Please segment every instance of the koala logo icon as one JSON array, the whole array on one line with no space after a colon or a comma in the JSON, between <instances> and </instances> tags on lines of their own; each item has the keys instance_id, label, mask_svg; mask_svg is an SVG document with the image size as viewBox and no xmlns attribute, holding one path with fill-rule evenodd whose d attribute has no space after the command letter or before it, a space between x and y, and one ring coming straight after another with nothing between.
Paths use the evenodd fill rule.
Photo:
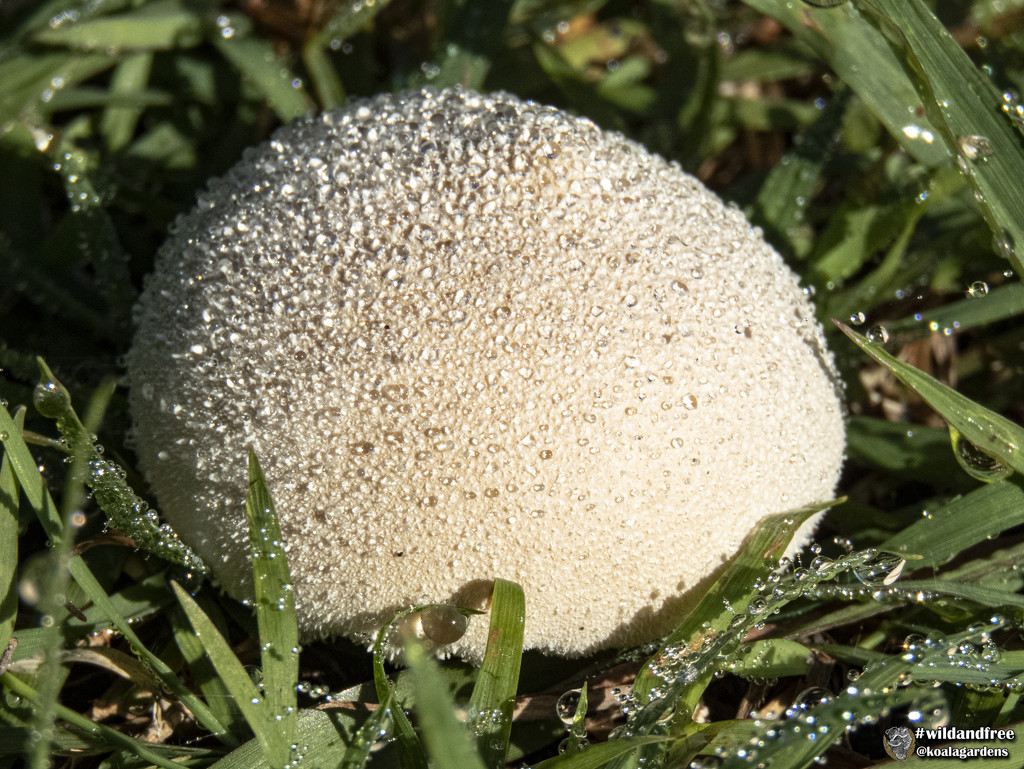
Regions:
<instances>
[{"instance_id":1,"label":"koala logo icon","mask_svg":"<svg viewBox=\"0 0 1024 769\"><path fill-rule=\"evenodd\" d=\"M887 754L893 759L901 761L907 759L908 753L912 754L915 743L915 739L911 731L906 726L890 727L884 732L883 745Z\"/></svg>"}]
</instances>

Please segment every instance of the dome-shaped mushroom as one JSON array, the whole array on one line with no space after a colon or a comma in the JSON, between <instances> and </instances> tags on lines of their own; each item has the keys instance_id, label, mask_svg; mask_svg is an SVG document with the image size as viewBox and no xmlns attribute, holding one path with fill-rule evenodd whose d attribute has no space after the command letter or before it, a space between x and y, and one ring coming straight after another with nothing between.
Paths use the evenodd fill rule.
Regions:
<instances>
[{"instance_id":1,"label":"dome-shaped mushroom","mask_svg":"<svg viewBox=\"0 0 1024 769\"><path fill-rule=\"evenodd\" d=\"M247 449L256 449L277 504L296 591L300 624L307 637L344 634L366 640L397 610L426 601L482 605L496 576L522 583L527 600L526 646L569 655L653 637L679 621L679 597L727 560L759 517L831 497L843 455L843 426L834 369L810 303L783 262L742 216L677 167L584 119L509 96L450 90L384 95L284 127L205 191L162 249L137 309L138 330L127 365L140 459L168 520L213 567L220 584L233 596L246 597L251 583L244 509ZM476 658L485 646L486 622L476 621L451 651Z\"/></svg>"}]
</instances>

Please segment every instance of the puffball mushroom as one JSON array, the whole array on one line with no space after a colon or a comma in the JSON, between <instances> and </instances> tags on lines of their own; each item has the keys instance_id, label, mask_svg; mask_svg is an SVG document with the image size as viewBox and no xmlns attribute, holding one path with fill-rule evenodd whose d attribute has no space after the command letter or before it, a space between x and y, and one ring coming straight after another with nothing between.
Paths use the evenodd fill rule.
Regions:
<instances>
[{"instance_id":1,"label":"puffball mushroom","mask_svg":"<svg viewBox=\"0 0 1024 769\"><path fill-rule=\"evenodd\" d=\"M525 646L567 655L654 638L678 622L688 592L723 566L760 517L830 498L840 470L844 433L835 371L808 299L787 267L743 216L674 165L592 122L503 93L485 95L459 89L383 95L283 127L200 195L196 209L178 220L140 299L128 371L139 458L167 519L210 565L224 590L240 599L252 593L245 510L247 451L256 449L280 517L304 636L371 638L399 609L433 601L485 608L495 577L519 582L526 595ZM487 623L478 619L447 651L478 660L486 643Z\"/></svg>"}]
</instances>

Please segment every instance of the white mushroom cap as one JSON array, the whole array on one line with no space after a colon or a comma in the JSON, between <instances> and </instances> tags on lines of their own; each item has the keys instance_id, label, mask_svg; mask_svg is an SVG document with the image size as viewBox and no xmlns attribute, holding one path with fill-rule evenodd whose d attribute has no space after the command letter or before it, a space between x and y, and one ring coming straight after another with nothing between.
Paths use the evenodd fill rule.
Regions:
<instances>
[{"instance_id":1,"label":"white mushroom cap","mask_svg":"<svg viewBox=\"0 0 1024 769\"><path fill-rule=\"evenodd\" d=\"M674 165L583 119L510 96L450 90L384 95L284 127L208 188L162 249L137 310L138 329L128 368L140 459L168 520L212 566L222 587L238 598L252 590L244 509L247 448L259 454L279 512L305 637L343 634L366 640L397 610L428 601L483 606L496 576L521 583L526 593L525 646L568 655L653 638L678 622L685 593L722 566L761 516L830 498L842 464L844 432L835 371L811 306L795 277L743 216ZM477 619L450 651L472 658L482 655L487 622Z\"/></svg>"}]
</instances>

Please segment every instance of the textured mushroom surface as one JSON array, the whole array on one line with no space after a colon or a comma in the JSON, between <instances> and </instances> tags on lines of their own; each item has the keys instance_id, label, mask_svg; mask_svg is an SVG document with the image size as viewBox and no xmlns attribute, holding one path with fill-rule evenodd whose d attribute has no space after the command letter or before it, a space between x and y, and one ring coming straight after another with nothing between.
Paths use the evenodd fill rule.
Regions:
<instances>
[{"instance_id":1,"label":"textured mushroom surface","mask_svg":"<svg viewBox=\"0 0 1024 769\"><path fill-rule=\"evenodd\" d=\"M677 167L586 120L510 96L453 90L381 96L283 127L201 195L196 209L178 220L140 300L128 371L140 458L167 519L210 564L227 592L242 598L252 589L244 508L247 448L258 452L279 512L305 637L344 634L365 640L398 610L427 601L483 606L496 576L522 583L527 600L526 646L568 655L653 637L679 621L680 597L728 560L760 516L831 498L843 456L843 426L835 373L810 303L783 262L741 215ZM451 652L479 658L486 640L486 618L477 618Z\"/></svg>"}]
</instances>

